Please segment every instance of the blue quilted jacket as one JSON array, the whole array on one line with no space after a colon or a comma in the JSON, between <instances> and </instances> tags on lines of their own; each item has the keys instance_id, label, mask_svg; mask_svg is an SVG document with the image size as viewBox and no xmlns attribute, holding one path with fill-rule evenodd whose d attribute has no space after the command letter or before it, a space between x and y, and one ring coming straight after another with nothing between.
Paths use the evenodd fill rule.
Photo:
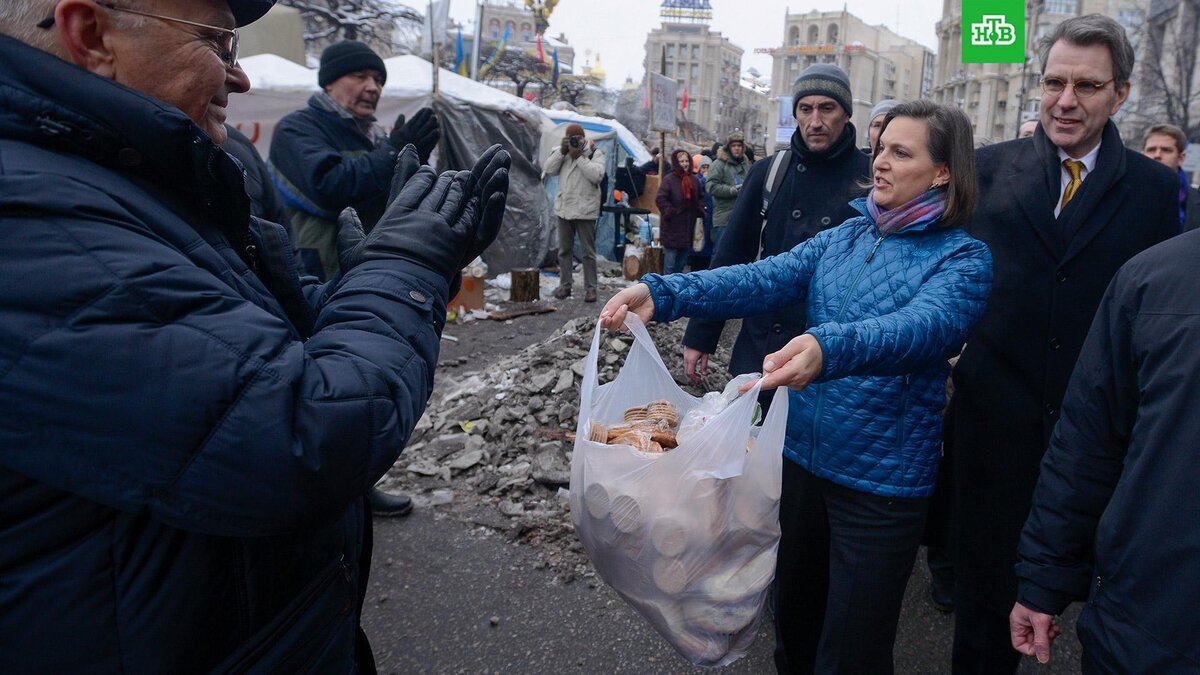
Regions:
<instances>
[{"instance_id":1,"label":"blue quilted jacket","mask_svg":"<svg viewBox=\"0 0 1200 675\"><path fill-rule=\"evenodd\" d=\"M753 263L682 275L644 277L653 294L656 320L669 321L683 316L729 319L768 312L807 296L809 332L820 342L824 368L813 385L791 393L785 456L819 477L857 490L888 497L919 498L933 494L941 448L941 416L949 367L947 359L957 353L983 313L992 282L992 259L986 245L957 230L940 229L935 223L883 237L866 212L866 199L857 199L851 205L864 215L822 232L788 252Z\"/></svg>"}]
</instances>

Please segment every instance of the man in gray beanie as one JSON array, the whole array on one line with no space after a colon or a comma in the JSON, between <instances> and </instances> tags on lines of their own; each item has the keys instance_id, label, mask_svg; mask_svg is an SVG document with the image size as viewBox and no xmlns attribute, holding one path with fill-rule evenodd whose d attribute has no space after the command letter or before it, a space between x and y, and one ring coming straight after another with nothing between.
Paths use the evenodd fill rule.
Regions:
<instances>
[{"instance_id":1,"label":"man in gray beanie","mask_svg":"<svg viewBox=\"0 0 1200 675\"><path fill-rule=\"evenodd\" d=\"M337 215L346 207L354 207L368 233L383 213L398 154L409 142L417 148L420 163L425 163L440 138L439 122L430 108L422 108L408 123L401 113L389 134L378 124L374 115L388 73L382 59L365 43L347 39L326 47L321 56L317 80L323 91L310 97L306 108L282 117L273 134L269 157L270 173L292 225L303 271L323 279L332 279L339 273ZM412 501L407 495L390 495L373 488L369 493L375 516L404 516L412 511Z\"/></svg>"}]
</instances>

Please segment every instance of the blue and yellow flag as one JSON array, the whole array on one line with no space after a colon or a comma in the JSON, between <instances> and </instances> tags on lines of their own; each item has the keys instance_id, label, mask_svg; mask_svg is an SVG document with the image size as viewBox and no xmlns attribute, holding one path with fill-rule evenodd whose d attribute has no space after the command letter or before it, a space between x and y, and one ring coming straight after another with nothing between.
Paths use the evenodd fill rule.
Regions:
<instances>
[{"instance_id":1,"label":"blue and yellow flag","mask_svg":"<svg viewBox=\"0 0 1200 675\"><path fill-rule=\"evenodd\" d=\"M483 78L494 65L497 60L506 47L506 43L510 33L510 27L506 26L505 30L501 38L492 54L488 58L481 67L479 71L479 77Z\"/></svg>"},{"instance_id":2,"label":"blue and yellow flag","mask_svg":"<svg viewBox=\"0 0 1200 675\"><path fill-rule=\"evenodd\" d=\"M559 60L557 52L557 48L554 49L553 56L552 85L553 88L557 88L559 77Z\"/></svg>"},{"instance_id":3,"label":"blue and yellow flag","mask_svg":"<svg viewBox=\"0 0 1200 675\"><path fill-rule=\"evenodd\" d=\"M462 32L458 29L456 45L456 62L454 70L458 74L462 76L468 76L468 70L465 58L465 53Z\"/></svg>"}]
</instances>

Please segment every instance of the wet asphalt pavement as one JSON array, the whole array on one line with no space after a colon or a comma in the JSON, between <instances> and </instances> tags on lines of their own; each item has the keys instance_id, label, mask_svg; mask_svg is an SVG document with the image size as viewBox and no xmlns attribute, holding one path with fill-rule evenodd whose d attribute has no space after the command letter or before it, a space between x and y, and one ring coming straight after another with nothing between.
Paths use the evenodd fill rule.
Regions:
<instances>
[{"instance_id":1,"label":"wet asphalt pavement","mask_svg":"<svg viewBox=\"0 0 1200 675\"><path fill-rule=\"evenodd\" d=\"M498 531L449 517L434 507L419 508L408 518L376 520L375 556L363 619L382 673L540 673L774 673L770 618L764 620L750 655L729 666L714 671L691 667L609 588L597 579L579 579L563 585L528 546L512 544ZM910 581L894 653L897 673L948 673L953 616L939 613L927 601L929 577L921 555ZM1052 664L1040 668L1026 658L1020 673L1078 673L1079 649L1072 630L1078 609L1073 607L1063 622L1068 631L1055 642Z\"/></svg>"}]
</instances>

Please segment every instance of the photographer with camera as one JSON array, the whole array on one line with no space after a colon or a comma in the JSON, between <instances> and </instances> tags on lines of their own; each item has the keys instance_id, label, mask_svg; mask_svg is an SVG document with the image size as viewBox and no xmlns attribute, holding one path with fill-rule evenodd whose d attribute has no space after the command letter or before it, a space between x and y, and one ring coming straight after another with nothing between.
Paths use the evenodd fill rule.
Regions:
<instances>
[{"instance_id":1,"label":"photographer with camera","mask_svg":"<svg viewBox=\"0 0 1200 675\"><path fill-rule=\"evenodd\" d=\"M597 275L595 235L597 219L600 213L601 193L600 186L605 176L605 154L588 142L582 126L574 123L567 125L560 147L551 153L544 166L543 177L560 176L554 211L558 219L558 255L560 274L560 284L553 296L559 300L571 296L574 240L577 233L582 246L585 287L585 302L596 302Z\"/></svg>"}]
</instances>

